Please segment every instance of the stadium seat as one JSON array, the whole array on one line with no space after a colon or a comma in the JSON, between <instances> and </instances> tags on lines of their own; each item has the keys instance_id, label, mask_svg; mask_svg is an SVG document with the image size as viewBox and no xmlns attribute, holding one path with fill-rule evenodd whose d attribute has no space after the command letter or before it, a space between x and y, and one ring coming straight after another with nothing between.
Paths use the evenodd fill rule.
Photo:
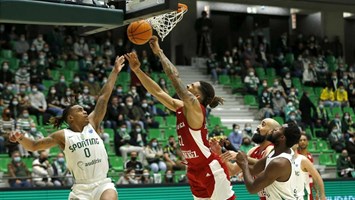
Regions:
<instances>
[{"instance_id":1,"label":"stadium seat","mask_svg":"<svg viewBox=\"0 0 355 200\"><path fill-rule=\"evenodd\" d=\"M8 59L13 57L13 51L11 50L6 50L4 49L0 51L0 57L2 57Z\"/></svg>"},{"instance_id":2,"label":"stadium seat","mask_svg":"<svg viewBox=\"0 0 355 200\"><path fill-rule=\"evenodd\" d=\"M211 127L215 127L213 126L217 125L221 126L222 124L220 117L214 116L209 116L209 126Z\"/></svg>"},{"instance_id":3,"label":"stadium seat","mask_svg":"<svg viewBox=\"0 0 355 200\"><path fill-rule=\"evenodd\" d=\"M244 103L247 105L254 107L258 107L258 104L256 100L255 96L251 95L245 95L244 98Z\"/></svg>"},{"instance_id":4,"label":"stadium seat","mask_svg":"<svg viewBox=\"0 0 355 200\"><path fill-rule=\"evenodd\" d=\"M257 75L259 79L263 79L261 78L266 76L266 74L264 68L260 67L256 67L258 68L255 68L256 75Z\"/></svg>"},{"instance_id":5,"label":"stadium seat","mask_svg":"<svg viewBox=\"0 0 355 200\"><path fill-rule=\"evenodd\" d=\"M109 159L109 161L111 165L113 170L118 171L123 171L124 169L124 162L122 157L116 156L110 156Z\"/></svg>"},{"instance_id":6,"label":"stadium seat","mask_svg":"<svg viewBox=\"0 0 355 200\"><path fill-rule=\"evenodd\" d=\"M277 117L273 117L273 119L277 121L280 125L284 124L284 120L283 117L275 116Z\"/></svg>"},{"instance_id":7,"label":"stadium seat","mask_svg":"<svg viewBox=\"0 0 355 200\"><path fill-rule=\"evenodd\" d=\"M293 64L294 60L294 54L292 53L287 53L285 56L286 65L289 66L291 66Z\"/></svg>"},{"instance_id":8,"label":"stadium seat","mask_svg":"<svg viewBox=\"0 0 355 200\"><path fill-rule=\"evenodd\" d=\"M315 141L314 140L310 140L308 144L308 150L312 153L318 153L318 152L314 144Z\"/></svg>"},{"instance_id":9,"label":"stadium seat","mask_svg":"<svg viewBox=\"0 0 355 200\"><path fill-rule=\"evenodd\" d=\"M160 116L154 116L154 120L159 123L159 127L161 128L165 128L166 127L166 123L165 122L164 117Z\"/></svg>"},{"instance_id":10,"label":"stadium seat","mask_svg":"<svg viewBox=\"0 0 355 200\"><path fill-rule=\"evenodd\" d=\"M319 156L319 164L322 165L331 166L335 166L336 164L335 155L333 158L333 155L328 153L321 153Z\"/></svg>"},{"instance_id":11,"label":"stadium seat","mask_svg":"<svg viewBox=\"0 0 355 200\"><path fill-rule=\"evenodd\" d=\"M344 107L343 110L343 112L347 112L352 116L354 116L355 114L354 113L354 109L350 107Z\"/></svg>"},{"instance_id":12,"label":"stadium seat","mask_svg":"<svg viewBox=\"0 0 355 200\"><path fill-rule=\"evenodd\" d=\"M219 82L220 84L228 86L231 85L231 81L229 75L219 75L218 80L219 78Z\"/></svg>"},{"instance_id":13,"label":"stadium seat","mask_svg":"<svg viewBox=\"0 0 355 200\"><path fill-rule=\"evenodd\" d=\"M0 167L0 171L5 172L9 171L7 169L7 165L11 162L11 158L7 157L8 158L1 158Z\"/></svg>"},{"instance_id":14,"label":"stadium seat","mask_svg":"<svg viewBox=\"0 0 355 200\"><path fill-rule=\"evenodd\" d=\"M163 139L162 134L160 130L161 129L149 129L148 132L148 140L150 140L154 138L159 139L157 140L161 140Z\"/></svg>"},{"instance_id":15,"label":"stadium seat","mask_svg":"<svg viewBox=\"0 0 355 200\"><path fill-rule=\"evenodd\" d=\"M266 73L268 77L275 77L276 76L276 72L275 68L266 68Z\"/></svg>"},{"instance_id":16,"label":"stadium seat","mask_svg":"<svg viewBox=\"0 0 355 200\"><path fill-rule=\"evenodd\" d=\"M79 69L79 62L76 60L69 60L66 65L66 69L68 69L70 71L78 71Z\"/></svg>"},{"instance_id":17,"label":"stadium seat","mask_svg":"<svg viewBox=\"0 0 355 200\"><path fill-rule=\"evenodd\" d=\"M334 151L331 149L329 149L327 141L323 140L319 140L318 142L317 140L316 147L317 145L317 150L323 153L330 153Z\"/></svg>"},{"instance_id":18,"label":"stadium seat","mask_svg":"<svg viewBox=\"0 0 355 200\"><path fill-rule=\"evenodd\" d=\"M104 132L109 134L109 138L111 142L112 141L114 140L114 130L111 128L106 128L105 127Z\"/></svg>"},{"instance_id":19,"label":"stadium seat","mask_svg":"<svg viewBox=\"0 0 355 200\"><path fill-rule=\"evenodd\" d=\"M176 117L174 116L167 116L166 119L166 123L168 127L176 127Z\"/></svg>"}]
</instances>

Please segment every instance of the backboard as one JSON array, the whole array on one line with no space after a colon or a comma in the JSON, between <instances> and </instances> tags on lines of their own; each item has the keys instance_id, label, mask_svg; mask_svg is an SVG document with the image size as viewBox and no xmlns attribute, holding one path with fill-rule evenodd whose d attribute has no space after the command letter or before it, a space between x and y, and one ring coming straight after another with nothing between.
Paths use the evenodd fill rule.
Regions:
<instances>
[{"instance_id":1,"label":"backboard","mask_svg":"<svg viewBox=\"0 0 355 200\"><path fill-rule=\"evenodd\" d=\"M15 23L26 24L76 26L82 27L81 35L88 35L115 28L126 25L134 21L147 18L169 12L177 9L177 0L0 0L0 23Z\"/></svg>"}]
</instances>

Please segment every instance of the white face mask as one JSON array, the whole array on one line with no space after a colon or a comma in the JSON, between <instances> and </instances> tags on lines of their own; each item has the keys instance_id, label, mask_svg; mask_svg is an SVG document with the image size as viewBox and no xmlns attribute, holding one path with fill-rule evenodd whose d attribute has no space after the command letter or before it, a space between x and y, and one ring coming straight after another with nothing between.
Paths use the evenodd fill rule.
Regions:
<instances>
[{"instance_id":1,"label":"white face mask","mask_svg":"<svg viewBox=\"0 0 355 200\"><path fill-rule=\"evenodd\" d=\"M250 72L249 75L250 76L254 76L254 72Z\"/></svg>"},{"instance_id":2,"label":"white face mask","mask_svg":"<svg viewBox=\"0 0 355 200\"><path fill-rule=\"evenodd\" d=\"M90 81L88 82L94 82L94 78L92 77L91 76L88 80Z\"/></svg>"},{"instance_id":3,"label":"white face mask","mask_svg":"<svg viewBox=\"0 0 355 200\"><path fill-rule=\"evenodd\" d=\"M16 106L17 104L18 106L18 101L13 101L12 104Z\"/></svg>"},{"instance_id":4,"label":"white face mask","mask_svg":"<svg viewBox=\"0 0 355 200\"><path fill-rule=\"evenodd\" d=\"M8 70L9 66L6 64L4 64L3 67L4 70Z\"/></svg>"},{"instance_id":5,"label":"white face mask","mask_svg":"<svg viewBox=\"0 0 355 200\"><path fill-rule=\"evenodd\" d=\"M120 130L123 132L127 131L126 130L126 128L121 128Z\"/></svg>"},{"instance_id":6,"label":"white face mask","mask_svg":"<svg viewBox=\"0 0 355 200\"><path fill-rule=\"evenodd\" d=\"M88 89L84 89L83 91L85 94L89 93L89 90Z\"/></svg>"},{"instance_id":7,"label":"white face mask","mask_svg":"<svg viewBox=\"0 0 355 200\"><path fill-rule=\"evenodd\" d=\"M37 88L33 88L32 90L35 94L38 90Z\"/></svg>"},{"instance_id":8,"label":"white face mask","mask_svg":"<svg viewBox=\"0 0 355 200\"><path fill-rule=\"evenodd\" d=\"M132 106L133 104L133 102L127 102L127 106Z\"/></svg>"},{"instance_id":9,"label":"white face mask","mask_svg":"<svg viewBox=\"0 0 355 200\"><path fill-rule=\"evenodd\" d=\"M148 104L147 103L143 103L142 106L144 108L148 107Z\"/></svg>"},{"instance_id":10,"label":"white face mask","mask_svg":"<svg viewBox=\"0 0 355 200\"><path fill-rule=\"evenodd\" d=\"M267 87L267 83L263 83L263 85L262 83L263 87Z\"/></svg>"},{"instance_id":11,"label":"white face mask","mask_svg":"<svg viewBox=\"0 0 355 200\"><path fill-rule=\"evenodd\" d=\"M141 132L141 128L136 128L136 132Z\"/></svg>"},{"instance_id":12,"label":"white face mask","mask_svg":"<svg viewBox=\"0 0 355 200\"><path fill-rule=\"evenodd\" d=\"M77 83L81 81L80 80L79 78L75 78L74 81L75 82Z\"/></svg>"},{"instance_id":13,"label":"white face mask","mask_svg":"<svg viewBox=\"0 0 355 200\"><path fill-rule=\"evenodd\" d=\"M67 96L71 95L71 91L67 91L66 94Z\"/></svg>"},{"instance_id":14,"label":"white face mask","mask_svg":"<svg viewBox=\"0 0 355 200\"><path fill-rule=\"evenodd\" d=\"M56 92L56 90L51 90L50 92L53 94L57 93Z\"/></svg>"}]
</instances>

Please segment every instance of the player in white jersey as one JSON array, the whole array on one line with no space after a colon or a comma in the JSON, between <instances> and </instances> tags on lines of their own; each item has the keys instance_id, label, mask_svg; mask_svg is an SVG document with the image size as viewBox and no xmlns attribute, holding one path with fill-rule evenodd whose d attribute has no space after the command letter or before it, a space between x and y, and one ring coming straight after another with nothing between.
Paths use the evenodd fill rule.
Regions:
<instances>
[{"instance_id":1,"label":"player in white jersey","mask_svg":"<svg viewBox=\"0 0 355 200\"><path fill-rule=\"evenodd\" d=\"M298 144L295 144L292 148L295 153L292 159L294 167L295 167L295 174L298 180L294 182L292 186L294 190L296 193L297 199L301 200L310 200L310 186L309 184L310 174L313 178L316 190L316 194L317 198L316 199L322 200L326 200L326 199L323 180L318 172L315 168L313 164L309 159L302 155L297 152Z\"/></svg>"},{"instance_id":2,"label":"player in white jersey","mask_svg":"<svg viewBox=\"0 0 355 200\"><path fill-rule=\"evenodd\" d=\"M9 139L13 142L18 142L26 149L30 151L44 150L58 145L64 151L68 167L75 179L75 183L69 195L69 200L117 200L117 192L110 178L107 178L108 168L108 157L103 142L97 133L100 127L100 124L104 117L106 112L108 102L118 75L124 65L125 58L122 56L116 58L115 65L110 74L106 83L101 90L94 110L88 115L86 111L81 106L77 105L68 106L63 112L63 116L54 118L52 122L58 129L64 121L68 124L70 128L57 131L42 139L35 141L26 137L19 132L12 132Z\"/></svg>"},{"instance_id":3,"label":"player in white jersey","mask_svg":"<svg viewBox=\"0 0 355 200\"><path fill-rule=\"evenodd\" d=\"M267 136L267 140L274 144L274 150L266 157L261 159L254 166L249 166L247 155L244 153L238 153L236 157L236 161L243 171L244 180L247 190L251 193L256 193L264 189L264 192L266 199L279 200L283 199L288 200L295 200L296 198L291 187L295 178L294 173L294 168L291 160L293 155L293 151L290 148L299 141L300 135L300 130L296 124L291 122L292 123L284 124L282 127L275 130ZM258 175L254 180L253 175Z\"/></svg>"}]
</instances>

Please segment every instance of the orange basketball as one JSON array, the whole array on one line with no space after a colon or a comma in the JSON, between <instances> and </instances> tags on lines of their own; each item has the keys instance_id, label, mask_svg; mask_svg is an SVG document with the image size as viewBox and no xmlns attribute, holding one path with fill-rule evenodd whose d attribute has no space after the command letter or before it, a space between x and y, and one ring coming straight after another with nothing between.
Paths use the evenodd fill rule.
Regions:
<instances>
[{"instance_id":1,"label":"orange basketball","mask_svg":"<svg viewBox=\"0 0 355 200\"><path fill-rule=\"evenodd\" d=\"M133 22L129 25L127 29L127 33L129 40L133 43L138 45L142 45L146 43L151 39L152 35L152 28L150 24L147 21L143 20L139 20L141 21L137 21Z\"/></svg>"}]
</instances>

